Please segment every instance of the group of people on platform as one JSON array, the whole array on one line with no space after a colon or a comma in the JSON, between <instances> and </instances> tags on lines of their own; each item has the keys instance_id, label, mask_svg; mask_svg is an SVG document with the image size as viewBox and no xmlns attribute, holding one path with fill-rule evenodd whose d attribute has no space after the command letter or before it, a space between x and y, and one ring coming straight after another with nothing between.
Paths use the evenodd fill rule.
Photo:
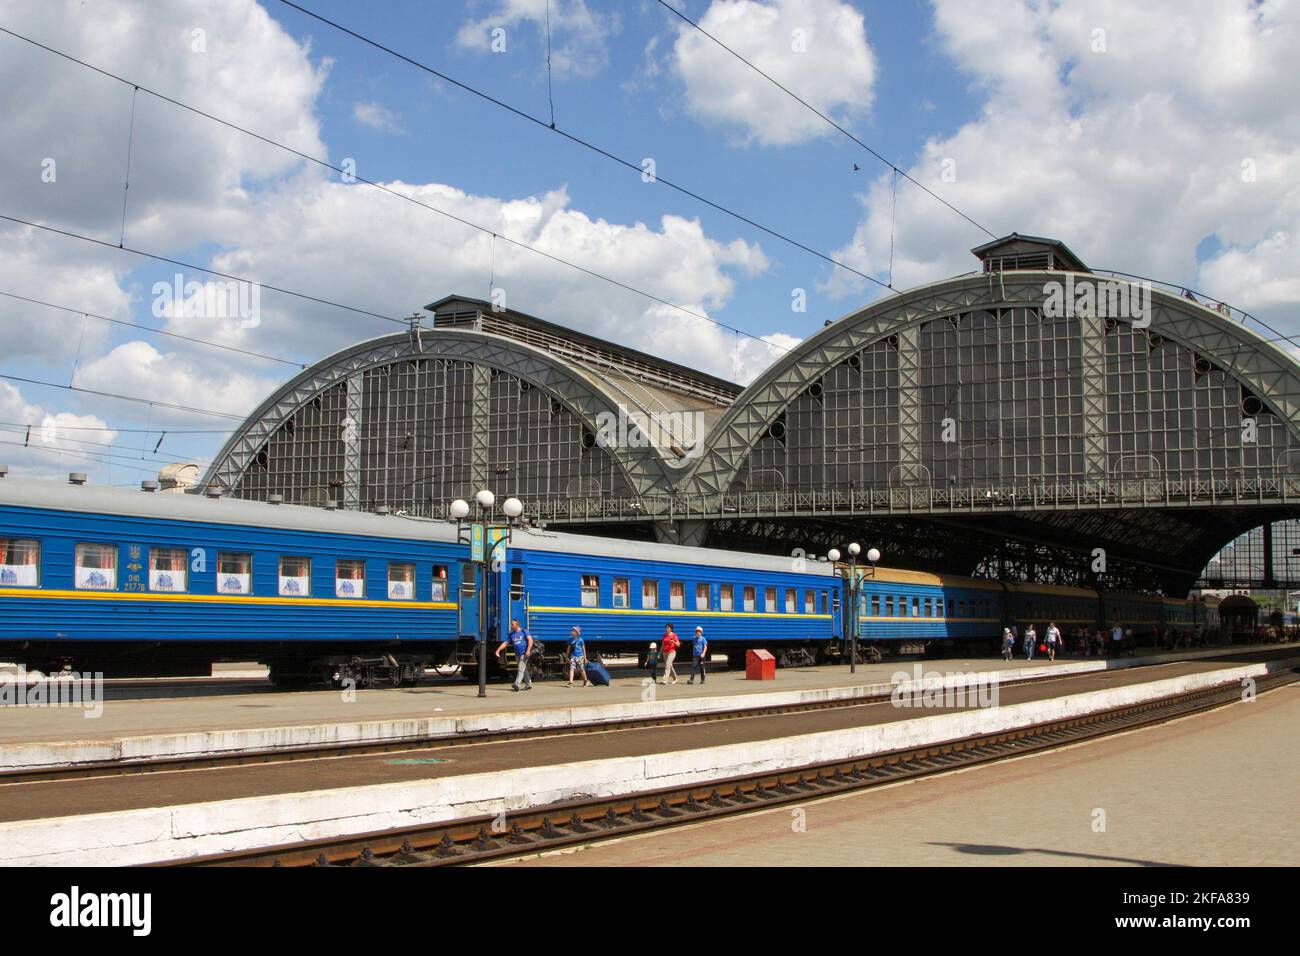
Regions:
<instances>
[{"instance_id":1,"label":"group of people on platform","mask_svg":"<svg viewBox=\"0 0 1300 956\"><path fill-rule=\"evenodd\" d=\"M1135 649L1135 644L1131 631L1125 629L1118 621L1108 630L1075 626L1067 636L1051 621L1041 635L1034 624L1029 624L1022 635L1017 624L1013 623L1004 628L1002 638L1002 655L1005 660L1011 661L1019 648L1024 654L1026 660L1033 660L1036 653L1046 656L1049 661L1055 661L1057 654L1073 653L1079 656L1117 656Z\"/></svg>"},{"instance_id":2,"label":"group of people on platform","mask_svg":"<svg viewBox=\"0 0 1300 956\"><path fill-rule=\"evenodd\" d=\"M671 623L666 625L660 641L650 643L645 665L651 679L659 684L678 683L675 661L682 642ZM508 646L516 653L517 665L516 677L512 685L512 691L531 690L533 685L529 664L535 641L520 625L519 620L512 620L508 637L500 643L495 653L499 659ZM565 650L567 660L568 686L572 688L575 674L580 674L584 687L591 685L588 675L588 657L580 626L574 625ZM697 626L691 644L693 657L688 684L694 684L697 674L701 685L705 683L708 643L702 626ZM658 676L661 662L663 667L662 679Z\"/></svg>"}]
</instances>

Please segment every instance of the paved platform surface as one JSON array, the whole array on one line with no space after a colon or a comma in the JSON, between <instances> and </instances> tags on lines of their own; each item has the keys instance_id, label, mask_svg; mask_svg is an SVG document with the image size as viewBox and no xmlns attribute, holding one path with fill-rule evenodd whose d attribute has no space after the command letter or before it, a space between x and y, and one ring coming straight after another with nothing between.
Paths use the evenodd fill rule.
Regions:
<instances>
[{"instance_id":1,"label":"paved platform surface","mask_svg":"<svg viewBox=\"0 0 1300 956\"><path fill-rule=\"evenodd\" d=\"M879 866L902 865L999 866L1300 866L1300 815L1291 810L1300 787L1300 752L1295 735L1300 723L1300 686L1292 685L1240 704L1163 725L1060 750L802 805L804 832L797 832L791 807L502 864L533 866ZM1104 811L1104 833L1093 828ZM1068 908L1082 901L1057 901Z\"/></svg>"},{"instance_id":2,"label":"paved platform surface","mask_svg":"<svg viewBox=\"0 0 1300 956\"><path fill-rule=\"evenodd\" d=\"M333 690L282 692L268 686L253 693L216 696L104 701L101 716L89 720L81 709L0 707L0 744L106 740L137 736L296 726L525 711L577 705L642 701L644 671L620 672L610 687L567 688L564 681L537 681L534 691L513 693L508 683L490 683L487 698L478 698L476 684L450 683L395 689L358 691L350 702ZM743 671L725 671L725 662L713 662L706 685L687 685L688 661L677 685L655 686L656 699L761 694L890 682L900 671L913 678L919 665L927 675L960 672L1046 672L1050 667L1066 673L1076 665L1118 667L1212 655L1231 661L1257 660L1259 652L1300 648L1294 644L1151 653L1115 659L1061 658L1056 662L970 658L886 662L878 665L859 665L854 675L844 665L778 670L775 681L746 681Z\"/></svg>"},{"instance_id":3,"label":"paved platform surface","mask_svg":"<svg viewBox=\"0 0 1300 956\"><path fill-rule=\"evenodd\" d=\"M686 719L666 726L471 744L446 744L390 753L90 779L0 785L0 823L265 796L427 780L628 757L638 757L829 732L964 711L969 707L897 706L886 700L826 710L693 723ZM999 706L1141 685L1153 681L1224 670L1228 665L1216 659L1096 672L1000 689ZM1252 664L1266 658L1300 660L1300 649L1285 645L1264 655L1250 655Z\"/></svg>"}]
</instances>

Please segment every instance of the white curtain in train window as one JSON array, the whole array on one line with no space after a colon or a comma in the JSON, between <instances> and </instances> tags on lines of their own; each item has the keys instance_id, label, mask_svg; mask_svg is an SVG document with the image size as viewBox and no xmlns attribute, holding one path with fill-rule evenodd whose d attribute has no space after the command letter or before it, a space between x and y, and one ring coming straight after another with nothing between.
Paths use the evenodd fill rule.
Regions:
<instances>
[{"instance_id":1,"label":"white curtain in train window","mask_svg":"<svg viewBox=\"0 0 1300 956\"><path fill-rule=\"evenodd\" d=\"M310 560L306 558L290 557L281 557L279 568L279 592L280 596L302 597L309 596L311 592L310 575Z\"/></svg>"},{"instance_id":2,"label":"white curtain in train window","mask_svg":"<svg viewBox=\"0 0 1300 956\"><path fill-rule=\"evenodd\" d=\"M341 559L336 562L336 596L342 598L361 598L365 596L365 567L363 561L354 559Z\"/></svg>"},{"instance_id":3,"label":"white curtain in train window","mask_svg":"<svg viewBox=\"0 0 1300 956\"><path fill-rule=\"evenodd\" d=\"M389 563L388 596L390 600L413 600L415 585L414 581L415 575L414 565L409 563Z\"/></svg>"},{"instance_id":4,"label":"white curtain in train window","mask_svg":"<svg viewBox=\"0 0 1300 956\"><path fill-rule=\"evenodd\" d=\"M23 587L35 587L39 585L39 543L33 540L15 539L0 539L0 586Z\"/></svg>"},{"instance_id":5,"label":"white curtain in train window","mask_svg":"<svg viewBox=\"0 0 1300 956\"><path fill-rule=\"evenodd\" d=\"M251 554L219 553L217 572L217 593L240 595L251 593Z\"/></svg>"},{"instance_id":6,"label":"white curtain in train window","mask_svg":"<svg viewBox=\"0 0 1300 956\"><path fill-rule=\"evenodd\" d=\"M154 547L150 549L149 566L149 586L151 591L159 592L182 593L187 590L187 553L184 549Z\"/></svg>"},{"instance_id":7,"label":"white curtain in train window","mask_svg":"<svg viewBox=\"0 0 1300 956\"><path fill-rule=\"evenodd\" d=\"M117 567L117 549L115 545L99 544L77 544L75 555L75 585L78 589L111 590L116 589Z\"/></svg>"},{"instance_id":8,"label":"white curtain in train window","mask_svg":"<svg viewBox=\"0 0 1300 956\"><path fill-rule=\"evenodd\" d=\"M446 601L448 596L447 566L433 566L431 601Z\"/></svg>"}]
</instances>

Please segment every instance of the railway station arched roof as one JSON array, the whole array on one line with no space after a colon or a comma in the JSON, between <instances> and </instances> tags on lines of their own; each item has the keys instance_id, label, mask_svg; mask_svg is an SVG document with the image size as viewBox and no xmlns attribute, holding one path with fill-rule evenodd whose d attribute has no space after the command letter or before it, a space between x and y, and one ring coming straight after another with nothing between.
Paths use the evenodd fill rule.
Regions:
<instances>
[{"instance_id":1,"label":"railway station arched roof","mask_svg":"<svg viewBox=\"0 0 1300 956\"><path fill-rule=\"evenodd\" d=\"M1184 591L1216 550L1250 527L1300 514L1300 377L1294 357L1225 308L1119 275L1094 273L1059 242L1014 236L978 248L983 270L892 295L828 324L743 388L518 313L498 314L487 303L452 297L433 304L434 328L363 342L306 370L267 399L224 448L206 478L240 495L405 510L432 514L482 485L523 497L531 515L583 529L776 550L873 535L902 563L930 570L1091 581L1096 548L1124 567L1146 569L1130 583ZM689 411L673 426L599 441L601 419L621 412L651 421Z\"/></svg>"}]
</instances>

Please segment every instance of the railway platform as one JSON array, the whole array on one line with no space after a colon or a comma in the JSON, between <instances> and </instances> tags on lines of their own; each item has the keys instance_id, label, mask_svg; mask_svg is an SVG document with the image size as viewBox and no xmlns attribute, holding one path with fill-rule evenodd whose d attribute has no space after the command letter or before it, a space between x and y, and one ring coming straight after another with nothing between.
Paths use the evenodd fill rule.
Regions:
<instances>
[{"instance_id":1,"label":"railway platform","mask_svg":"<svg viewBox=\"0 0 1300 956\"><path fill-rule=\"evenodd\" d=\"M478 698L476 685L446 680L413 687L343 693L331 690L281 692L268 685L245 694L104 700L95 719L86 719L92 709L67 707L0 707L0 771L22 768L199 756L367 741L400 741L483 731L566 726L649 715L728 710L850 696L870 697L889 693L899 679L913 680L931 675L974 681L1022 681L1215 658L1245 662L1291 644L1144 652L1134 656L1114 658L1078 657L1025 660L978 659L901 660L858 666L855 675L844 665L778 670L774 681L748 681L743 671L726 671L724 662L713 662L706 684L688 685L689 661L676 685L650 685L645 671L616 665L610 687L567 687L564 680L537 681L533 691L512 692L509 683L489 683L487 698Z\"/></svg>"},{"instance_id":2,"label":"railway platform","mask_svg":"<svg viewBox=\"0 0 1300 956\"><path fill-rule=\"evenodd\" d=\"M714 719L688 713L655 725L535 736L314 759L65 780L19 782L0 787L0 862L15 864L110 864L154 862L492 814L503 814L595 794L635 793L725 778L754 770L801 766L1006 731L1152 701L1209 688L1229 688L1271 674L1291 675L1300 664L1300 647L1286 645L1216 658L1059 675L1059 680L1007 684L994 702L900 706L892 700L854 701L834 707Z\"/></svg>"}]
</instances>

